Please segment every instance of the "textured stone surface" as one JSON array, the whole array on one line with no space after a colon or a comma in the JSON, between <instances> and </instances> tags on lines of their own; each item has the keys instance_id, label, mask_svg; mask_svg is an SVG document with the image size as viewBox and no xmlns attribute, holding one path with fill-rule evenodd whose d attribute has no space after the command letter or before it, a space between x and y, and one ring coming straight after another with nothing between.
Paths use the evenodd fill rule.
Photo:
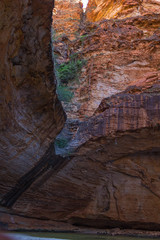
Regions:
<instances>
[{"instance_id":1,"label":"textured stone surface","mask_svg":"<svg viewBox=\"0 0 160 240\"><path fill-rule=\"evenodd\" d=\"M72 40L76 37L76 33L77 35L79 30L81 20L83 17L83 7L82 3L78 0L64 0L66 1L59 0L55 0L55 7L53 11L53 24L52 24L54 31L54 37L55 39L62 35L64 36L67 34L68 38Z\"/></svg>"},{"instance_id":2,"label":"textured stone surface","mask_svg":"<svg viewBox=\"0 0 160 240\"><path fill-rule=\"evenodd\" d=\"M50 34L51 20L53 5L53 1L49 0L41 1L37 0L29 1L9 1L1 1L0 6L1 11L0 16L0 44L1 48L0 63L0 128L0 197L4 205L8 204L4 199L5 194L13 187L17 184L18 179L32 169L38 162L45 153L53 142L55 137L64 125L65 117L61 104L56 97L55 90L52 59L50 41ZM50 155L54 157L54 146L50 151ZM47 164L47 157L45 157L45 164ZM13 198L16 198L16 193ZM23 188L26 189L27 185Z\"/></svg>"},{"instance_id":3,"label":"textured stone surface","mask_svg":"<svg viewBox=\"0 0 160 240\"><path fill-rule=\"evenodd\" d=\"M128 17L132 17L149 14L156 14L160 13L160 1L158 0L120 0L116 1L112 0L89 0L89 1L86 12L87 12L87 19L90 21L98 21L104 19L120 18L121 19Z\"/></svg>"},{"instance_id":4,"label":"textured stone surface","mask_svg":"<svg viewBox=\"0 0 160 240\"><path fill-rule=\"evenodd\" d=\"M160 228L160 220L156 209L160 207L159 194L159 188L160 184L158 172L158 161L160 154L159 126L160 122L159 89L160 74L159 70L160 58L160 37L159 32L160 14L153 14L137 16L133 14L130 18L114 20L106 20L96 23L85 23L81 28L80 36L72 42L60 38L55 42L57 53L61 42L61 50L67 41L71 55L74 51L81 58L87 59L87 63L83 68L79 80L81 84L73 83L67 85L75 87L74 96L69 104L64 104L69 120L60 138L73 131L73 136L62 154L73 152L72 159L64 169L60 171L55 179L59 186L65 181L68 188L63 196L72 192L72 211L67 203L70 198L65 198L63 208L65 213L55 213L58 218L67 217L68 221L76 225L105 228L107 227L140 228L156 230ZM67 61L64 56L60 54L61 60ZM57 195L61 198L61 193Z\"/></svg>"},{"instance_id":5,"label":"textured stone surface","mask_svg":"<svg viewBox=\"0 0 160 240\"><path fill-rule=\"evenodd\" d=\"M70 118L83 120L93 115L103 98L108 97L112 95L125 90L130 85L134 85L136 81L147 87L149 85L159 81L160 77L159 67L160 49L160 32L158 28L160 24L160 15L151 15L129 18L122 20L104 20L98 23L84 23L80 32L80 36L73 41L68 40L61 37L55 42L55 53L58 55L57 62L66 62L72 54L76 54L81 59L87 59L79 78L79 83L71 81L68 86L73 89L74 96L69 104L63 104L69 119ZM66 47L68 51L66 55Z\"/></svg>"},{"instance_id":6,"label":"textured stone surface","mask_svg":"<svg viewBox=\"0 0 160 240\"><path fill-rule=\"evenodd\" d=\"M12 208L12 216L10 226L14 227L14 222L18 218L13 215L26 216L43 220L41 226L45 227L44 221L49 220L69 222L74 225L98 228L116 227L145 229L156 230L160 229L160 218L157 212L160 207L159 192L160 183L159 176L160 139L159 128L160 121L159 88L153 86L152 93L145 92L140 94L135 94L126 92L115 95L103 101L103 106L100 106L96 114L87 121L81 124L75 138L71 144L77 149L74 153L70 161L54 176L51 170L49 175L34 183L16 202ZM53 230L57 226L52 222L49 228ZM28 222L25 226L28 227Z\"/></svg>"},{"instance_id":7,"label":"textured stone surface","mask_svg":"<svg viewBox=\"0 0 160 240\"><path fill-rule=\"evenodd\" d=\"M160 94L159 73L160 35L159 30L160 16L157 14L133 17L121 20L106 20L96 23L83 23L80 28L80 35L73 41L67 38L59 37L56 43L57 50L62 61L67 61L63 54L63 49L68 49L69 53L76 53L79 57L88 59L79 79L80 84L75 83L75 91L73 99L66 108L71 121L70 126L74 133L71 140L65 150L70 157L63 158L54 154L53 140L63 126L65 117L60 104L56 98L52 72L50 49L49 45L52 1L39 1L33 0L29 2L2 2L1 31L3 30L1 62L5 63L0 66L1 79L1 136L1 171L0 178L1 198L0 221L10 229L63 229L72 230L80 226L99 228L115 227L160 230L160 217L158 213L160 209L160 180L159 176L160 138Z\"/></svg>"}]
</instances>

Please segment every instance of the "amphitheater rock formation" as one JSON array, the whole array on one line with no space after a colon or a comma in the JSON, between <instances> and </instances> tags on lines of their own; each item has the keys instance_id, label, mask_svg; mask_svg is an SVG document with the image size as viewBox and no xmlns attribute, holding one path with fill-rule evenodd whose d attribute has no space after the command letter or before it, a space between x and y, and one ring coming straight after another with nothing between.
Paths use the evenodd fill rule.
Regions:
<instances>
[{"instance_id":1,"label":"amphitheater rock formation","mask_svg":"<svg viewBox=\"0 0 160 240\"><path fill-rule=\"evenodd\" d=\"M1 196L0 221L10 229L25 229L76 230L79 226L97 228L111 228L115 227L156 230L160 230L160 217L158 213L160 206L160 179L159 174L160 138L160 24L159 1L117 1L115 6L112 1L89 1L86 17L82 11L82 5L75 1L77 11L75 23L70 28L71 32L60 35L67 27L59 21L59 16L63 16L62 11L74 13L69 7L74 5L74 1L65 1L64 6L60 0L53 16L53 26L58 33L53 42L58 64L67 63L72 55L86 61L79 74L79 82L68 82L67 87L72 88L73 96L70 102L61 101L68 117L66 124L59 138L66 138L68 144L57 150L64 156L55 155L54 148L54 139L63 127L66 118L60 102L55 93L55 83L51 58L50 33L52 2L48 0L40 1L34 0L30 1L14 2L8 0L2 3L1 23L0 30L4 34L0 41L2 48L0 72L1 76L1 136L1 167L0 182Z\"/></svg>"}]
</instances>

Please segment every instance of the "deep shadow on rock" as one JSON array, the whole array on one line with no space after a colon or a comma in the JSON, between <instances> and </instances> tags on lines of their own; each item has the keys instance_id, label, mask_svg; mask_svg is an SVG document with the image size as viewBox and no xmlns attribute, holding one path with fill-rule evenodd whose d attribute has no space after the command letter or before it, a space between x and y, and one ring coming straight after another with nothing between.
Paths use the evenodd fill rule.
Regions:
<instances>
[{"instance_id":1,"label":"deep shadow on rock","mask_svg":"<svg viewBox=\"0 0 160 240\"><path fill-rule=\"evenodd\" d=\"M115 24L111 21L102 21L95 35L86 38L85 46L90 40L90 48L86 48L86 53L100 49L96 43L99 38L99 33L106 32L100 43L105 43L106 51L110 48L118 50L119 56L108 66L112 73L114 63L117 59L121 59L120 54L132 47L136 56L136 64L132 60L132 75L136 67L140 73L138 58L142 55L137 50L137 45L147 49L143 57L147 60L146 55L151 53L155 59L150 59L149 63L153 62L151 74L148 70L143 79L134 77L134 81L125 82L127 89L111 96L102 98L99 107L93 108L90 117L80 123L68 145L71 156L67 158L55 155L54 148L54 139L63 127L66 118L60 102L56 97L50 41L51 14L53 5L51 0L13 1L9 0L1 3L2 9L0 19L2 36L0 42L2 46L0 73L0 91L1 95L0 102L1 119L0 124L1 163L0 182L1 213L0 220L9 229L46 229L53 230L60 226L68 229L72 229L77 226L82 226L103 228L112 227L160 230L160 218L159 214L160 206L160 179L159 175L160 169L159 163L160 151L160 103L159 73L157 60L159 52L159 31L157 27L159 15L149 17L148 24L155 22L154 31L149 32L149 38L139 30L141 20L145 24L145 17L135 18L119 21ZM105 39L110 32L110 39ZM134 43L132 39L132 33L134 37ZM127 25L126 29L123 25Z\"/></svg>"}]
</instances>

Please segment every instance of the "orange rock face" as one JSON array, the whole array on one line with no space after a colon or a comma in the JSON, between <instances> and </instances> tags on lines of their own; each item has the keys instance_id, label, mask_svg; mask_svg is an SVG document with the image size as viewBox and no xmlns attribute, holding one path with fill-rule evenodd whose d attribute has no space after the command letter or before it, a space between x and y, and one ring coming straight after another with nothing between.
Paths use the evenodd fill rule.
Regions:
<instances>
[{"instance_id":1,"label":"orange rock face","mask_svg":"<svg viewBox=\"0 0 160 240\"><path fill-rule=\"evenodd\" d=\"M75 82L68 83L69 87L74 87L74 96L69 103L63 104L69 119L60 137L64 137L68 130L74 135L62 153L72 152L72 159L69 163L57 176L58 186L60 181L62 185L64 178L67 182L66 196L69 190L74 193L71 212L68 203L64 205L65 212L60 218L67 215L67 220L75 225L79 225L105 228L109 227L138 228L157 230L160 226L160 219L154 207L155 203L159 207L159 190L160 182L157 175L160 150L159 126L160 122L160 87L159 83L160 79L159 63L160 55L160 35L159 28L160 14L146 14L141 13L137 17L134 11L136 3L129 5L133 12L133 17L114 20L105 20L93 23L87 22L82 26L79 37L73 41L66 39L60 38L54 43L61 62L70 60L64 57L62 49L68 46L69 54L76 53L80 59L87 59L86 63L83 67L79 80L79 84ZM82 200L77 201L80 195ZM67 197L64 202L68 202Z\"/></svg>"},{"instance_id":2,"label":"orange rock face","mask_svg":"<svg viewBox=\"0 0 160 240\"><path fill-rule=\"evenodd\" d=\"M48 0L23 2L9 0L1 3L2 7L0 23L3 34L1 41L3 51L0 57L2 64L0 68L1 80L1 134L0 203L1 207L0 221L9 229L23 229L76 230L78 226L98 228L109 228L118 227L123 228L160 230L160 196L159 192L160 186L159 172L160 144L160 74L159 70L160 49L159 14L152 14L152 7L157 8L159 1L143 1L141 5L150 6L150 14L137 16L135 12L140 3L136 1L115 2L122 4L121 16L133 16L128 18L106 20L94 23L81 21L79 35L73 39L73 33L76 25L70 28L69 33L54 39L54 46L55 52L58 56L58 64L69 61L72 54L76 54L77 58L86 60L79 75L79 82L71 81L66 85L73 90L74 95L69 103L62 102L69 118L61 135L62 144L67 138L67 144L61 148L61 152L65 157L55 155L53 140L63 126L65 119L65 115L55 93L49 42L50 36L49 28L51 21L52 2ZM53 13L64 11L68 19L69 14L67 2L62 6L62 2L58 2L58 8ZM67 25L59 23L59 16L55 15L55 28L60 29L58 34L67 29ZM118 8L112 8L112 13ZM6 11L8 15L5 22ZM63 23L66 17L62 17ZM96 13L93 18L97 19ZM129 13L130 9L134 11Z\"/></svg>"},{"instance_id":3,"label":"orange rock face","mask_svg":"<svg viewBox=\"0 0 160 240\"><path fill-rule=\"evenodd\" d=\"M125 90L129 86L137 84L142 86L143 84L145 89L154 83L159 82L160 75L159 68L160 50L159 39L160 33L158 27L160 23L160 15L149 15L125 19L123 20L104 20L98 23L86 23L81 30L79 37L73 41L61 38L58 39L55 43L55 50L57 55L59 56L57 61L62 62L68 61L71 54L77 54L80 59L86 59L86 62L82 69L79 79L79 83L70 81L72 82L67 85L73 88L74 96L69 104L67 104L66 111L69 118L82 120L93 115L103 98L108 97ZM68 53L65 51L66 47L68 49Z\"/></svg>"},{"instance_id":4,"label":"orange rock face","mask_svg":"<svg viewBox=\"0 0 160 240\"><path fill-rule=\"evenodd\" d=\"M128 17L132 17L149 14L159 14L160 12L160 4L159 0L119 0L115 1L113 0L89 0L89 2L87 8L87 19L90 21L98 21L104 19L111 19L115 18L122 19Z\"/></svg>"},{"instance_id":5,"label":"orange rock face","mask_svg":"<svg viewBox=\"0 0 160 240\"><path fill-rule=\"evenodd\" d=\"M56 97L53 70L52 57L50 43L50 30L53 5L53 1L48 0L42 1L32 0L34 1L1 1L0 6L1 10L0 17L0 44L1 48L0 63L0 132L0 204L4 206L11 206L16 200L31 184L40 174L42 169L48 170L44 166L49 164L49 157L54 156L54 149L53 145L54 139L63 126L65 120L65 116L61 104ZM41 166L24 180L19 182L20 178L32 169L38 164L39 166L39 160ZM16 186L15 191L11 191ZM45 153L49 154L46 157Z\"/></svg>"},{"instance_id":6,"label":"orange rock face","mask_svg":"<svg viewBox=\"0 0 160 240\"><path fill-rule=\"evenodd\" d=\"M78 33L80 25L81 20L83 17L83 7L82 3L78 0L73 0L75 1L69 0L64 0L66 1L59 0L55 0L55 6L53 12L53 27L54 31L53 38L55 39L60 36L63 35L67 34L67 35L70 39L74 39Z\"/></svg>"}]
</instances>

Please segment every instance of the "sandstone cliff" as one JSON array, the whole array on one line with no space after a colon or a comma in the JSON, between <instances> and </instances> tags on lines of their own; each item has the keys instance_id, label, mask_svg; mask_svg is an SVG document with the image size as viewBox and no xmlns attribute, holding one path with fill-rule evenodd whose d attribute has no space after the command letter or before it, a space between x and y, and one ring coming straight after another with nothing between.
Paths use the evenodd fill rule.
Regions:
<instances>
[{"instance_id":1,"label":"sandstone cliff","mask_svg":"<svg viewBox=\"0 0 160 240\"><path fill-rule=\"evenodd\" d=\"M159 14L160 12L160 4L159 0L115 0L117 1L111 0L89 0L89 3L87 9L87 16L88 20L93 21L98 21L104 19L118 18L122 19L128 17L132 17L144 15L149 14Z\"/></svg>"},{"instance_id":2,"label":"sandstone cliff","mask_svg":"<svg viewBox=\"0 0 160 240\"><path fill-rule=\"evenodd\" d=\"M67 0L63 1L59 0L55 0L55 7L53 11L53 25L52 23L54 33L53 36L54 39L53 40L57 39L58 37L67 35L71 40L75 38L78 33L81 20L83 17L83 7L82 3L78 0L70 1L72 0Z\"/></svg>"},{"instance_id":3,"label":"sandstone cliff","mask_svg":"<svg viewBox=\"0 0 160 240\"><path fill-rule=\"evenodd\" d=\"M0 6L1 10L0 17L0 44L1 48L0 61L0 110L1 114L0 119L0 191L1 205L5 206L12 206L18 197L41 175L50 167L54 158L54 149L53 145L54 139L63 126L65 120L65 116L61 104L56 97L53 71L53 67L50 40L50 34L51 20L53 5L53 1L48 0L42 1L33 0L33 1L9 1L1 1ZM23 177L34 169L34 172L26 178ZM34 167L41 165L36 171Z\"/></svg>"},{"instance_id":4,"label":"sandstone cliff","mask_svg":"<svg viewBox=\"0 0 160 240\"><path fill-rule=\"evenodd\" d=\"M62 7L54 11L55 28L58 33L58 37L54 39L54 51L57 56L56 63L59 67L70 63L79 64L85 60L78 73L78 79L72 79L63 86L73 93L69 100L62 102L68 116L68 120L59 138L59 147L57 151L66 157L55 156L54 151L53 140L63 126L65 117L60 102L56 99L52 70L49 40L52 4L50 0L40 1L33 0L29 2L3 2L2 29L6 38L2 38L3 48L1 71L2 80L1 89L1 108L3 124L3 133L1 129L2 154L1 181L1 213L0 220L11 229L51 229L76 230L78 226L100 228L116 227L160 230L160 217L158 213L160 206L159 181L160 134L159 130L160 122L160 71L160 34L159 30L160 14L153 14L153 9L157 9L158 1L143 1L144 6L150 6L148 16L143 12L135 13L138 3L130 1L119 1L122 7L115 17L125 19L103 19L90 9L90 15L94 21L98 19L103 21L93 23L80 18L82 7L76 3L78 14L79 24L73 24L69 33L61 36L61 32L67 30L67 23L62 30L57 12L62 16L61 11L69 12L72 4L57 2ZM124 13L127 4L134 11ZM98 6L99 14L103 10L104 4ZM89 1L89 7L100 3ZM116 9L111 0L112 12ZM78 36L73 34L78 28ZM110 1L105 1L106 6Z\"/></svg>"},{"instance_id":5,"label":"sandstone cliff","mask_svg":"<svg viewBox=\"0 0 160 240\"><path fill-rule=\"evenodd\" d=\"M83 28L80 35L75 41L67 43L70 50L70 54L74 53L77 54L80 59L84 59L86 60L79 78L79 85L75 81L67 84L72 87L75 86L74 95L71 102L73 105L71 111L68 111L68 117L75 118L84 119L93 115L94 111L96 110L103 98L108 97L112 95L125 90L130 85L134 85L136 81L146 83L146 87L159 79L159 31L158 27L160 23L160 15L148 15L143 17L136 17L123 20L104 20L95 24L91 23L87 23ZM56 52L60 52L58 45L60 41L63 42L61 38L60 40L56 42ZM66 42L62 44L65 46ZM64 59L63 55L60 56Z\"/></svg>"},{"instance_id":6,"label":"sandstone cliff","mask_svg":"<svg viewBox=\"0 0 160 240\"><path fill-rule=\"evenodd\" d=\"M147 5L143 1L143 11L136 14L136 6L140 3L121 2L122 6L121 11L114 17L119 19L104 19L103 15L97 20L103 20L93 23L97 18L96 12L92 12L94 18L90 19L88 13L93 2L90 0L87 11L87 20L81 22L79 34L73 41L60 36L54 43L58 63L69 62L73 54L79 59L85 59L86 61L79 76L79 82L73 81L68 81L67 86L74 94L69 102L62 101L68 116L68 120L63 131L58 137L59 141L70 141L64 146L59 146L57 152L66 155L70 154L73 158L65 168L57 176L67 181L67 185L76 184L75 189L79 189L73 194L72 211L68 210L65 214L71 223L78 225L106 228L105 227L139 228L159 230L160 219L154 206L160 207L159 195L158 164L160 145L159 133L160 115L159 99L160 63L160 34L159 30L160 20L160 15L153 12L158 8L158 3L150 2L150 8L146 11ZM69 50L67 59L63 54L66 44ZM102 3L98 9L100 14L106 11ZM112 2L111 9L112 14L117 7ZM106 15L105 18L112 18L113 15ZM110 1L103 1L107 5ZM131 11L123 11L130 8ZM79 201L79 209L76 208ZM82 201L78 200L81 195Z\"/></svg>"}]
</instances>

